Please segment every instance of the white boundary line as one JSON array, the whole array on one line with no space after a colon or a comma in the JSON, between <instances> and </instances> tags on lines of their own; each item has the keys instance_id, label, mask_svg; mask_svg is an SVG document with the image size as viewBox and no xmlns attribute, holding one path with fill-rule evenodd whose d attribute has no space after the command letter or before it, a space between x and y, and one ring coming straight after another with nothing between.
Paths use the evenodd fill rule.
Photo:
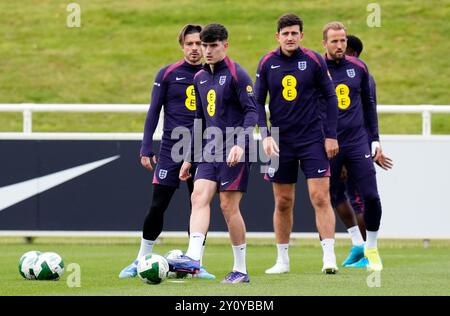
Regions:
<instances>
[{"instance_id":1,"label":"white boundary line","mask_svg":"<svg viewBox=\"0 0 450 316\"><path fill-rule=\"evenodd\" d=\"M27 134L18 132L16 133L0 133L0 140L137 140L142 141L143 133L33 133ZM425 136L417 134L419 135L380 135L381 141L407 141L411 142L420 141L450 141L450 135L435 135ZM161 135L156 135L155 133L154 140L161 140ZM259 134L254 136L258 138Z\"/></svg>"},{"instance_id":2,"label":"white boundary line","mask_svg":"<svg viewBox=\"0 0 450 316\"><path fill-rule=\"evenodd\" d=\"M0 237L7 237L5 236L14 237L133 237L140 238L143 232L139 231L28 231L0 230ZM183 237L187 237L188 235L186 231L163 231L160 236L162 238ZM275 236L273 232L247 232L247 237L252 238L274 238ZM292 233L291 238L319 238L318 233ZM208 238L229 238L229 232L213 231L208 233ZM340 238L348 236L348 233L337 233L336 236Z\"/></svg>"},{"instance_id":3,"label":"white boundary line","mask_svg":"<svg viewBox=\"0 0 450 316\"><path fill-rule=\"evenodd\" d=\"M30 231L0 230L0 237L105 237L136 238L140 238L143 232L139 231ZM450 239L448 236L419 236L409 237L383 234L381 239L401 239L410 240L433 239L439 239L446 240ZM183 231L163 231L160 236L160 238L187 238L187 232ZM275 237L274 232L247 232L246 235L249 238L264 239L262 238L274 239ZM291 235L291 239L319 239L318 233L303 233L293 232ZM228 238L229 236L228 232L214 231L208 233L208 238ZM339 239L348 239L350 238L348 233L336 233L335 237Z\"/></svg>"},{"instance_id":4,"label":"white boundary line","mask_svg":"<svg viewBox=\"0 0 450 316\"><path fill-rule=\"evenodd\" d=\"M140 133L32 133L28 134L22 133L0 133L0 140L142 140L144 134ZM155 135L154 140L161 140L161 135Z\"/></svg>"}]
</instances>

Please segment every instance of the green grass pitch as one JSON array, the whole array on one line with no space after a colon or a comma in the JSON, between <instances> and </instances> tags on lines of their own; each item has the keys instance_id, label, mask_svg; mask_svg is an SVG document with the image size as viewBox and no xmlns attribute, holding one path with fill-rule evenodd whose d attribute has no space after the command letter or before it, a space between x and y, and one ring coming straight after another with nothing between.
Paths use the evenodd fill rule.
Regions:
<instances>
[{"instance_id":1,"label":"green grass pitch","mask_svg":"<svg viewBox=\"0 0 450 316\"><path fill-rule=\"evenodd\" d=\"M271 240L260 240L252 239L248 241L247 264L251 280L251 284L228 285L220 284L220 280L232 269L232 251L226 239L210 239L207 245L204 262L210 272L217 276L217 280L200 280L196 279L178 280L167 279L159 285L147 285L137 278L133 279L118 279L118 272L135 258L139 246L137 239L101 238L92 239L70 238L38 238L34 244L27 244L17 238L0 238L0 278L1 282L0 296L11 295L102 295L187 296L191 295L206 296L234 296L247 295L251 296L322 295L450 295L450 241L432 241L426 249L420 240L381 240L379 246L385 269L381 272L379 287L368 287L366 280L370 274L364 269L341 268L337 275L324 275L320 272L322 251L318 240L296 239L290 248L291 273L282 275L265 275L263 271L274 263L276 252ZM71 272L66 271L60 281L31 281L23 279L18 273L17 264L21 255L29 250L54 251L62 256L66 265L77 262L81 268L81 286L72 288L67 285L67 278L71 278ZM172 249L186 249L188 239L165 239L154 247L155 253L162 254ZM339 262L343 261L350 247L350 242L347 238L337 240L336 252Z\"/></svg>"}]
</instances>

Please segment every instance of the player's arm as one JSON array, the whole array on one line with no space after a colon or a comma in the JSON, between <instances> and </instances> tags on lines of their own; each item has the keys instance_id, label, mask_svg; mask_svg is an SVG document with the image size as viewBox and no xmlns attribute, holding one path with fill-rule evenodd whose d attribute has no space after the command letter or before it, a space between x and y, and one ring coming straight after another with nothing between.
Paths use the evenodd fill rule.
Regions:
<instances>
[{"instance_id":1,"label":"player's arm","mask_svg":"<svg viewBox=\"0 0 450 316\"><path fill-rule=\"evenodd\" d=\"M162 107L164 102L167 89L167 84L164 82L163 77L166 68L162 68L156 76L151 95L151 100L145 123L143 137L140 152L141 159L141 163L145 168L149 170L153 170L152 162L156 164L156 158L154 152L152 151L153 137L155 131L158 123Z\"/></svg>"},{"instance_id":2,"label":"player's arm","mask_svg":"<svg viewBox=\"0 0 450 316\"><path fill-rule=\"evenodd\" d=\"M265 108L265 104L269 87L268 88L267 72L261 60L257 70L254 89L255 93L255 97L257 105L258 117L258 125L261 137L263 144L263 148L267 156L279 155L279 150L278 145L274 140L271 135L270 130L267 125L267 117Z\"/></svg>"},{"instance_id":3,"label":"player's arm","mask_svg":"<svg viewBox=\"0 0 450 316\"><path fill-rule=\"evenodd\" d=\"M252 81L248 74L241 68L237 66L237 80L233 78L237 96L244 113L243 128L237 135L237 141L231 150L227 159L228 166L235 166L240 160L244 153L244 149L253 135L254 128L258 121L258 117L257 106L254 94Z\"/></svg>"},{"instance_id":4,"label":"player's arm","mask_svg":"<svg viewBox=\"0 0 450 316\"><path fill-rule=\"evenodd\" d=\"M244 116L243 129L254 128L258 121L258 113L256 100L254 94L253 86L252 81L248 74L242 69L238 67L237 72L238 79L236 83L237 94L241 105L244 111Z\"/></svg>"},{"instance_id":5,"label":"player's arm","mask_svg":"<svg viewBox=\"0 0 450 316\"><path fill-rule=\"evenodd\" d=\"M393 160L389 157L383 152L381 152L379 159L375 161L378 166L387 171L388 170L392 169L393 165ZM376 83L373 76L369 73L369 77L370 91L374 100L376 106L378 105L377 100L376 87Z\"/></svg>"},{"instance_id":6,"label":"player's arm","mask_svg":"<svg viewBox=\"0 0 450 316\"><path fill-rule=\"evenodd\" d=\"M339 149L337 139L337 126L338 106L336 93L333 84L332 80L329 74L327 66L322 56L317 54L320 64L320 68L318 65L315 75L315 80L321 94L324 105L321 105L319 111L324 111L322 118L322 122L326 122L324 127L325 137L325 148L328 159L332 158L338 153ZM324 118L326 114L326 120Z\"/></svg>"},{"instance_id":7,"label":"player's arm","mask_svg":"<svg viewBox=\"0 0 450 316\"><path fill-rule=\"evenodd\" d=\"M377 102L376 87L376 83L373 76L369 73L369 77L370 91L372 95L374 101L376 106L378 104Z\"/></svg>"},{"instance_id":8,"label":"player's arm","mask_svg":"<svg viewBox=\"0 0 450 316\"><path fill-rule=\"evenodd\" d=\"M255 99L257 104L258 118L258 127L260 128L260 132L266 132L263 136L263 134L260 135L264 138L270 135L270 132L267 127L267 118L265 108L265 104L267 96L268 90L267 73L260 61L256 75L254 90Z\"/></svg>"},{"instance_id":9,"label":"player's arm","mask_svg":"<svg viewBox=\"0 0 450 316\"><path fill-rule=\"evenodd\" d=\"M382 152L381 147L379 140L378 125L378 120L376 108L376 105L373 94L371 90L371 86L369 77L369 73L367 67L365 65L364 71L362 75L361 86L361 100L363 108L364 119L366 127L368 131L369 139L372 149L372 156L376 162L380 157Z\"/></svg>"}]
</instances>

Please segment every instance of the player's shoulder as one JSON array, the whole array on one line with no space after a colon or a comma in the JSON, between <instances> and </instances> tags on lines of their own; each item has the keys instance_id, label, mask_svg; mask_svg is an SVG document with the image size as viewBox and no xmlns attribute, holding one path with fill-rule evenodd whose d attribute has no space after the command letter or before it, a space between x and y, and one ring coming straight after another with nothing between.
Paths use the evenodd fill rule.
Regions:
<instances>
[{"instance_id":1,"label":"player's shoulder","mask_svg":"<svg viewBox=\"0 0 450 316\"><path fill-rule=\"evenodd\" d=\"M236 76L237 77L234 77L237 83L246 85L250 82L252 81L249 74L246 69L239 64L235 62Z\"/></svg>"},{"instance_id":2,"label":"player's shoulder","mask_svg":"<svg viewBox=\"0 0 450 316\"><path fill-rule=\"evenodd\" d=\"M174 63L170 64L169 64L164 67L160 69L159 74L161 75L161 79L164 80L169 77L169 75L173 74L174 72L184 64L184 60L180 60Z\"/></svg>"},{"instance_id":3,"label":"player's shoulder","mask_svg":"<svg viewBox=\"0 0 450 316\"><path fill-rule=\"evenodd\" d=\"M260 60L258 67L258 71L261 71L266 63L270 60L276 57L277 56L276 54L279 49L279 48L272 50L265 54Z\"/></svg>"},{"instance_id":4,"label":"player's shoulder","mask_svg":"<svg viewBox=\"0 0 450 316\"><path fill-rule=\"evenodd\" d=\"M305 47L300 47L301 50L304 56L312 61L313 61L313 63L320 67L322 67L325 63L322 55L316 51L309 49Z\"/></svg>"},{"instance_id":5,"label":"player's shoulder","mask_svg":"<svg viewBox=\"0 0 450 316\"><path fill-rule=\"evenodd\" d=\"M201 69L195 73L193 79L194 77L194 82L196 82L198 80L202 78L202 76L206 74L206 72L203 68Z\"/></svg>"},{"instance_id":6,"label":"player's shoulder","mask_svg":"<svg viewBox=\"0 0 450 316\"><path fill-rule=\"evenodd\" d=\"M350 56L345 56L346 60L351 64L356 66L362 70L366 72L368 72L368 69L366 64L360 59L356 57Z\"/></svg>"},{"instance_id":7,"label":"player's shoulder","mask_svg":"<svg viewBox=\"0 0 450 316\"><path fill-rule=\"evenodd\" d=\"M227 67L227 68L231 75L233 79L237 82L239 82L239 79L243 77L244 76L248 76L248 75L244 68L242 67L236 62L227 56L228 57L225 57L224 61Z\"/></svg>"}]
</instances>

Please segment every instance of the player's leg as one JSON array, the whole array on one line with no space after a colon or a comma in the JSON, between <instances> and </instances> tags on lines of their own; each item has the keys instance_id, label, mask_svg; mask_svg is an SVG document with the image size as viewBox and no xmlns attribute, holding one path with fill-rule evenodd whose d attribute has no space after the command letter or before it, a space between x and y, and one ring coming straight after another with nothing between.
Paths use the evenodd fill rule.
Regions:
<instances>
[{"instance_id":1,"label":"player's leg","mask_svg":"<svg viewBox=\"0 0 450 316\"><path fill-rule=\"evenodd\" d=\"M188 192L189 209L191 210L192 208L192 204L191 200L192 194L194 190L194 180L192 176L191 178L190 178L186 180L186 184Z\"/></svg>"},{"instance_id":2,"label":"player's leg","mask_svg":"<svg viewBox=\"0 0 450 316\"><path fill-rule=\"evenodd\" d=\"M321 238L321 243L323 250L323 272L329 274L333 274L337 272L336 257L334 252L335 236L335 216L331 204L329 194L329 178L325 177L321 178L311 178L307 179L309 193L311 202L315 210L316 216L316 225Z\"/></svg>"},{"instance_id":3,"label":"player's leg","mask_svg":"<svg viewBox=\"0 0 450 316\"><path fill-rule=\"evenodd\" d=\"M334 207L338 216L344 225L347 229L357 226L357 219L352 207L344 192L343 192L341 196L339 193L338 198L336 204Z\"/></svg>"},{"instance_id":4,"label":"player's leg","mask_svg":"<svg viewBox=\"0 0 450 316\"><path fill-rule=\"evenodd\" d=\"M346 192L348 195L348 187L347 185L349 181L345 166L341 169L345 172L345 177L341 172L340 176L339 183L335 184L332 181L331 186L337 186L336 193L335 192L336 198L332 198L332 203L339 217L344 224L351 238L352 243L352 247L349 254L342 264L342 266L349 266L361 260L364 256L364 241L358 227L356 215L347 197ZM332 164L332 173L333 171L333 161Z\"/></svg>"},{"instance_id":5,"label":"player's leg","mask_svg":"<svg viewBox=\"0 0 450 316\"><path fill-rule=\"evenodd\" d=\"M347 170L344 164L342 167L342 170L335 170L333 160L331 163L331 173L339 173L339 179L333 177L330 181L330 192L332 187L334 191L331 196L332 202L333 207L344 225L347 229L357 225L356 217L348 199L348 179Z\"/></svg>"},{"instance_id":6,"label":"player's leg","mask_svg":"<svg viewBox=\"0 0 450 316\"><path fill-rule=\"evenodd\" d=\"M275 203L275 208L273 216L273 221L276 240L277 252L277 257L275 265L265 271L268 274L273 274L288 273L290 270L290 266L289 253L288 255L290 235L292 231L293 223L293 211L295 199L295 184L293 183L286 184L282 183L272 183Z\"/></svg>"},{"instance_id":7,"label":"player's leg","mask_svg":"<svg viewBox=\"0 0 450 316\"><path fill-rule=\"evenodd\" d=\"M213 163L200 163L197 168L194 185L194 189L191 197L192 207L190 219L190 228L189 245L185 256L183 256L179 259L169 260L169 267L171 271L178 271L192 273L197 273L200 269L200 261L202 248L209 225L210 219L210 203L217 189L215 170Z\"/></svg>"},{"instance_id":8,"label":"player's leg","mask_svg":"<svg viewBox=\"0 0 450 316\"><path fill-rule=\"evenodd\" d=\"M323 265L322 272L329 274L333 274L338 271L334 249L335 239L335 215L331 204L330 191L330 165L328 160L322 143L315 143L305 146L299 151L301 155L300 158L302 171L303 171L307 180L308 189L311 202L315 210L316 218L316 223L318 231L321 237L321 243L323 251Z\"/></svg>"},{"instance_id":9,"label":"player's leg","mask_svg":"<svg viewBox=\"0 0 450 316\"><path fill-rule=\"evenodd\" d=\"M352 159L348 162L349 176L354 179L362 198L364 201L364 216L366 228L366 232L365 255L368 260L368 269L374 271L381 271L383 267L378 251L377 240L381 219L382 211L380 198L378 192L376 178L376 174L372 159L371 159L369 146L355 146L351 154Z\"/></svg>"},{"instance_id":10,"label":"player's leg","mask_svg":"<svg viewBox=\"0 0 450 316\"><path fill-rule=\"evenodd\" d=\"M203 266L203 257L204 255L207 236L206 232L204 241L202 247L200 261L200 269L198 273L194 274L194 278L195 277L202 279L215 279L215 275L212 274L208 272L205 266ZM190 210L192 210L192 207L191 198L194 188L194 181L192 177L188 179L187 179L186 183L188 191L189 196L189 200ZM189 173L194 175L196 172L197 164L193 164ZM190 229L188 226L188 236L190 236Z\"/></svg>"},{"instance_id":11,"label":"player's leg","mask_svg":"<svg viewBox=\"0 0 450 316\"><path fill-rule=\"evenodd\" d=\"M368 260L368 269L374 271L381 271L383 267L380 256L379 255L377 242L382 213L381 203L378 192L375 173L367 177L361 178L358 182L358 186L361 187L360 191L363 196L365 208L364 217L366 232L365 255Z\"/></svg>"},{"instance_id":12,"label":"player's leg","mask_svg":"<svg viewBox=\"0 0 450 316\"><path fill-rule=\"evenodd\" d=\"M222 212L228 228L231 243L234 257L234 263L232 271L222 281L222 283L249 283L249 279L246 266L246 230L245 223L240 210L240 202L244 192L246 191L250 169L250 164L243 162L233 167L229 167L224 163L220 164L219 179L220 185L219 190L220 204Z\"/></svg>"},{"instance_id":13,"label":"player's leg","mask_svg":"<svg viewBox=\"0 0 450 316\"><path fill-rule=\"evenodd\" d=\"M141 244L136 259L129 265L122 270L119 275L120 278L129 278L137 276L137 267L138 259L145 255L152 253L153 246L155 243L163 228L164 214L168 207L172 197L179 184L179 180L177 175L179 170L178 165L161 158L154 171L153 184L153 192L151 205L144 221L143 228L143 234L141 238Z\"/></svg>"},{"instance_id":14,"label":"player's leg","mask_svg":"<svg viewBox=\"0 0 450 316\"><path fill-rule=\"evenodd\" d=\"M168 186L160 185L154 185L152 203L144 221L143 230L143 234L141 240L141 245L136 259L128 266L121 271L119 275L120 278L126 278L135 277L137 274L137 265L139 258L152 252L152 250L157 238L161 232L163 227L163 219L164 213L167 208L176 188Z\"/></svg>"},{"instance_id":15,"label":"player's leg","mask_svg":"<svg viewBox=\"0 0 450 316\"><path fill-rule=\"evenodd\" d=\"M348 198L353 209L356 217L359 230L362 236L363 240L366 240L366 229L364 219L364 202L355 182L353 179L349 178L347 184L347 192Z\"/></svg>"},{"instance_id":16,"label":"player's leg","mask_svg":"<svg viewBox=\"0 0 450 316\"><path fill-rule=\"evenodd\" d=\"M364 240L358 225L356 216L350 203L346 198L336 206L336 211L341 219L347 215L347 220L344 224L351 238L352 243L352 247L346 259L342 262L342 266L347 267L352 265L360 260L364 257Z\"/></svg>"},{"instance_id":17,"label":"player's leg","mask_svg":"<svg viewBox=\"0 0 450 316\"><path fill-rule=\"evenodd\" d=\"M295 199L295 184L297 181L299 163L297 159L293 158L288 159L288 158L281 157L278 170L272 172L266 175L266 179L269 179L272 183L275 205L273 217L274 230L275 234L277 251L277 257L275 265L265 271L268 274L273 274L288 273L290 270L290 262L288 253L290 236L293 225L293 211Z\"/></svg>"},{"instance_id":18,"label":"player's leg","mask_svg":"<svg viewBox=\"0 0 450 316\"><path fill-rule=\"evenodd\" d=\"M366 229L364 217L364 212L360 212L362 213L356 213L356 216L359 229L362 235L364 241L365 241L367 237L366 234L367 229Z\"/></svg>"},{"instance_id":19,"label":"player's leg","mask_svg":"<svg viewBox=\"0 0 450 316\"><path fill-rule=\"evenodd\" d=\"M243 193L235 191L233 192L220 192L220 199L221 207L228 229L234 257L234 263L232 271L222 280L222 283L245 283L249 282L249 279L246 266L246 241L245 237L246 231L245 224L240 211L239 204Z\"/></svg>"}]
</instances>

